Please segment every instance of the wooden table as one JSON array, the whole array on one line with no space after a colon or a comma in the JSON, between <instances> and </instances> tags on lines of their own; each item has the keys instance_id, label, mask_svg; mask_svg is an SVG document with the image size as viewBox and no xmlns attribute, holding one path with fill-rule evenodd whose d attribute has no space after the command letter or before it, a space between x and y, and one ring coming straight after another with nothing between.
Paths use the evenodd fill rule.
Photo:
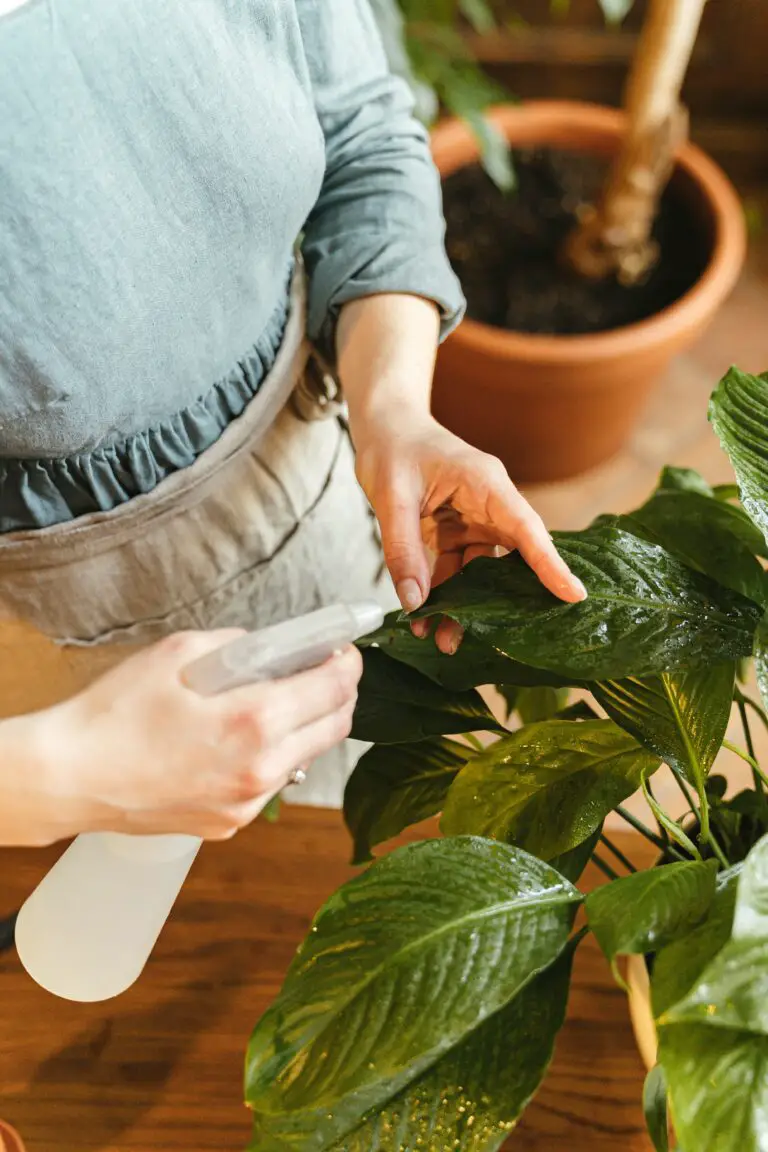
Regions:
<instances>
[{"instance_id":1,"label":"wooden table","mask_svg":"<svg viewBox=\"0 0 768 1152\"><path fill-rule=\"evenodd\" d=\"M241 1090L243 1053L251 1027L276 993L292 954L321 901L348 876L349 841L338 812L285 808L276 826L261 821L230 843L204 847L144 976L133 989L110 1004L82 1006L56 1000L36 987L24 974L14 953L0 954L0 1116L19 1128L30 1152L242 1152L249 1139L249 1121ZM624 996L614 985L597 948L590 941L578 951L569 1016L549 1079L508 1144L513 1152L648 1152L640 1105L643 1070L635 1049ZM54 860L57 851L0 851L0 916L15 909ZM627 836L621 845L642 862L643 843Z\"/></svg>"}]
</instances>

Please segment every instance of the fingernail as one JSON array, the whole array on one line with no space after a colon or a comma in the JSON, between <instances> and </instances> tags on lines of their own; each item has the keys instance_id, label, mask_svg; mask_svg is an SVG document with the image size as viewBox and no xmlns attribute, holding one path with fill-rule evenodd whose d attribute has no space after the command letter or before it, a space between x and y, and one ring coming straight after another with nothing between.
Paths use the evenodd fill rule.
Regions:
<instances>
[{"instance_id":1,"label":"fingernail","mask_svg":"<svg viewBox=\"0 0 768 1152\"><path fill-rule=\"evenodd\" d=\"M431 627L431 619L416 619L411 625L411 630L414 636L419 639L426 639L430 633Z\"/></svg>"},{"instance_id":2,"label":"fingernail","mask_svg":"<svg viewBox=\"0 0 768 1152\"><path fill-rule=\"evenodd\" d=\"M581 580L573 576L573 583L579 595L580 601L585 601L588 597L588 592L585 586Z\"/></svg>"},{"instance_id":3,"label":"fingernail","mask_svg":"<svg viewBox=\"0 0 768 1152\"><path fill-rule=\"evenodd\" d=\"M415 580L411 579L407 579L400 582L397 586L397 594L403 609L407 612L412 612L417 610L423 604L423 596L421 590Z\"/></svg>"}]
</instances>

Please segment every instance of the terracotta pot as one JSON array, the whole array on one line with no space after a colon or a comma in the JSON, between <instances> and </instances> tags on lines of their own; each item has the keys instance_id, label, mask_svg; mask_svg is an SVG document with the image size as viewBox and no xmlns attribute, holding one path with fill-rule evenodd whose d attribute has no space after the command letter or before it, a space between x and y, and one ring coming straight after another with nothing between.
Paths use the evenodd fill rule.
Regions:
<instances>
[{"instance_id":1,"label":"terracotta pot","mask_svg":"<svg viewBox=\"0 0 768 1152\"><path fill-rule=\"evenodd\" d=\"M25 1147L18 1133L0 1119L0 1152L25 1152Z\"/></svg>"},{"instance_id":2,"label":"terracotta pot","mask_svg":"<svg viewBox=\"0 0 768 1152\"><path fill-rule=\"evenodd\" d=\"M700 221L712 245L709 261L703 276L683 298L649 319L604 333L560 337L514 333L466 319L439 352L433 406L436 418L470 442L501 458L516 481L551 481L577 474L606 460L620 449L641 413L651 390L672 357L694 342L734 286L745 258L746 240L744 216L738 196L723 172L698 148L688 143L680 151L672 181ZM626 120L621 112L594 105L574 102L545 101L495 108L490 117L514 146L547 146L590 154L611 155L619 146ZM461 121L447 119L433 131L433 155L443 177L476 161L479 152L473 135Z\"/></svg>"}]
</instances>

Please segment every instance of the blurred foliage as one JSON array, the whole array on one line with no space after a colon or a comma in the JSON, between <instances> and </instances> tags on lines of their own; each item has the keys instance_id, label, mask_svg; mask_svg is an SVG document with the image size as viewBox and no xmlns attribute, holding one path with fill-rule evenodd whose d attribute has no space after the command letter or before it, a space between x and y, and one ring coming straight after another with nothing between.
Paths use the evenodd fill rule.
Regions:
<instances>
[{"instance_id":1,"label":"blurred foliage","mask_svg":"<svg viewBox=\"0 0 768 1152\"><path fill-rule=\"evenodd\" d=\"M504 28L512 30L522 23L508 4L495 0L370 0L393 71L407 80L415 95L417 113L424 123L432 125L441 108L465 121L478 139L483 166L500 189L509 191L514 185L514 171L507 142L484 114L491 105L512 99L511 95L487 75L475 59L463 31L470 29L480 35L487 35ZM608 22L621 22L632 6L633 0L598 0ZM550 12L558 17L567 15L570 0L550 0Z\"/></svg>"}]
</instances>

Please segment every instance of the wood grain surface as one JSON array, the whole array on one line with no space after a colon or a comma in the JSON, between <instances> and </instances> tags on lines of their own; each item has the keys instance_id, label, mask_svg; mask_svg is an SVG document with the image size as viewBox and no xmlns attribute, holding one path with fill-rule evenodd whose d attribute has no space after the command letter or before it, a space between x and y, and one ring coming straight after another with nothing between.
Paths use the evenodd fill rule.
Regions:
<instances>
[{"instance_id":1,"label":"wood grain surface","mask_svg":"<svg viewBox=\"0 0 768 1152\"><path fill-rule=\"evenodd\" d=\"M31 983L13 952L0 955L0 1116L18 1129L31 1152L242 1152L249 1139L249 1121L241 1090L243 1055L250 1029L273 997L316 908L350 874L348 837L338 812L284 807L278 824L259 822L229 844L204 846L146 971L133 989L110 1004L84 1006L58 1001ZM649 1152L640 1106L643 1070L633 1042L626 1004L596 947L590 941L578 951L568 1019L549 1079L507 1145L514 1152ZM0 916L16 908L57 856L57 850L0 852ZM638 863L649 862L643 843L631 835L615 837Z\"/></svg>"}]
</instances>

